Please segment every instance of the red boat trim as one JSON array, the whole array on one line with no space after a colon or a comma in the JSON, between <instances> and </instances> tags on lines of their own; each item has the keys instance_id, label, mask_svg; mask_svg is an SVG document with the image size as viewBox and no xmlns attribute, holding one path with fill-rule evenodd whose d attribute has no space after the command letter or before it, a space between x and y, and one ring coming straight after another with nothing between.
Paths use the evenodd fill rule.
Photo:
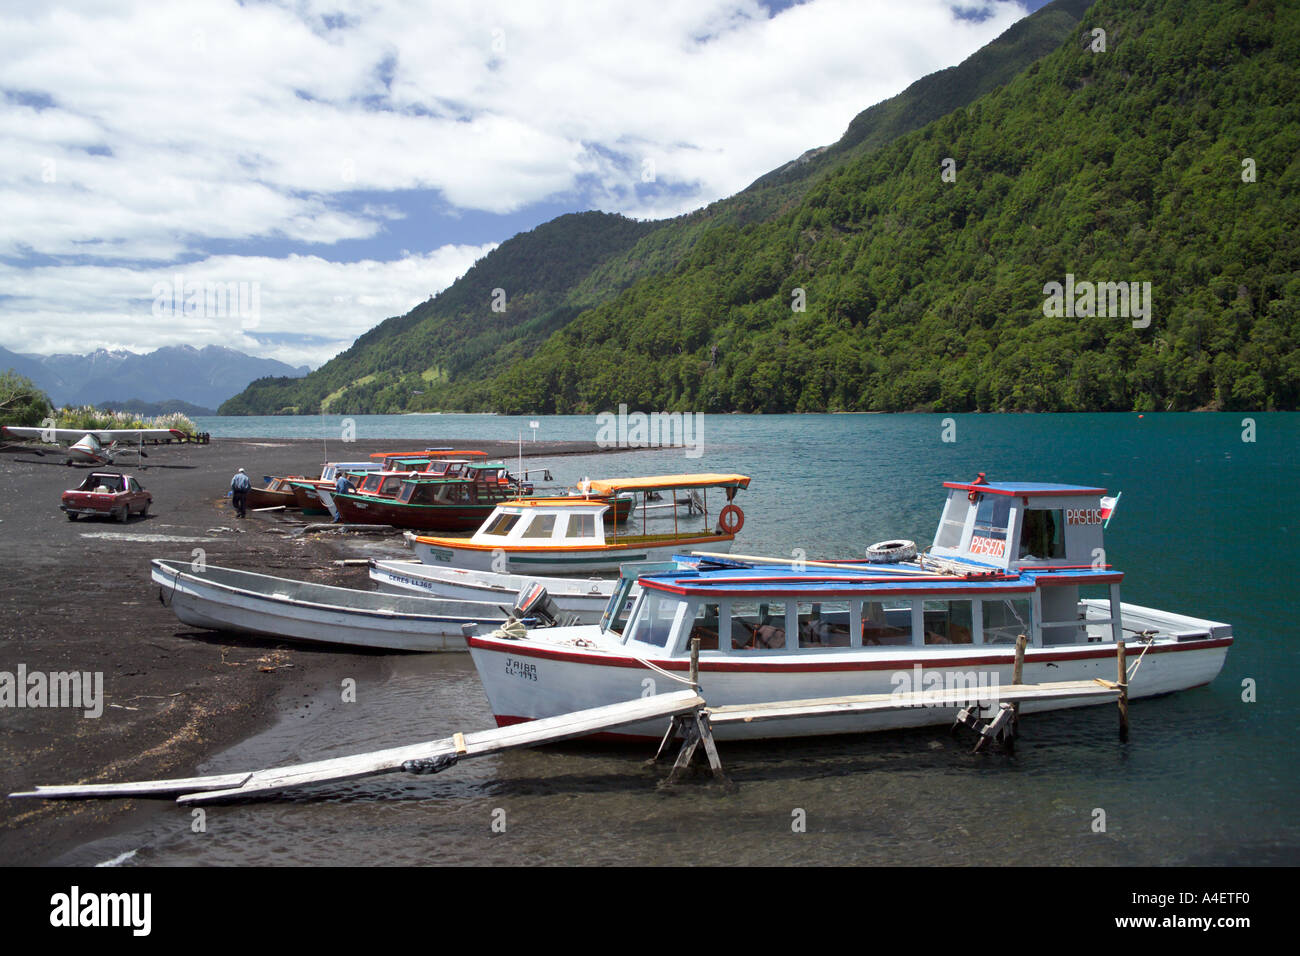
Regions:
<instances>
[{"instance_id":1,"label":"red boat trim","mask_svg":"<svg viewBox=\"0 0 1300 956\"><path fill-rule=\"evenodd\" d=\"M1064 586L1081 583L1092 584L1115 583L1122 581L1123 573L1119 572L1108 574L1098 572L1090 574L1069 574L1055 575L1038 580L1038 584L1044 587L1057 586Z\"/></svg>"},{"instance_id":2,"label":"red boat trim","mask_svg":"<svg viewBox=\"0 0 1300 956\"><path fill-rule=\"evenodd\" d=\"M804 673L896 670L917 665L932 668L942 668L1010 664L1013 651L1009 645L1006 652L965 657L906 658L883 661L846 661L785 663L778 661L756 663L702 658L699 663L700 672L741 673ZM526 657L535 657L554 661L584 663L612 667L644 668L642 661L632 658L539 647L518 642L471 635L467 640L469 647ZM1033 648L1026 649L1026 663L1041 663L1095 659L1115 659L1115 649L1112 645L1093 645L1088 650L1066 651L1049 651ZM1151 647L1146 653L1153 654L1227 647L1234 643L1231 637L1177 643ZM682 659L652 659L652 663L665 670L689 672L689 661Z\"/></svg>"},{"instance_id":3,"label":"red boat trim","mask_svg":"<svg viewBox=\"0 0 1300 956\"><path fill-rule=\"evenodd\" d=\"M1098 495L1106 496L1106 489L1096 488L1047 489L1022 490L1016 491L995 487L985 484L977 484L957 482L944 482L943 487L1011 497L1076 497Z\"/></svg>"}]
</instances>

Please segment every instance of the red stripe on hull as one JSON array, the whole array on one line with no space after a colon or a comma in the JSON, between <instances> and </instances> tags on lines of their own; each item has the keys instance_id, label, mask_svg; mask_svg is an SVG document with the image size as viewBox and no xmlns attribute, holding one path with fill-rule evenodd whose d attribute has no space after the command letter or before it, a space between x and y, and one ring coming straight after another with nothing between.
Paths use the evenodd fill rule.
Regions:
<instances>
[{"instance_id":1,"label":"red stripe on hull","mask_svg":"<svg viewBox=\"0 0 1300 956\"><path fill-rule=\"evenodd\" d=\"M700 672L807 673L854 671L893 670L919 665L933 669L1010 664L1012 650L1001 654L957 658L947 657L916 657L875 661L841 661L822 663L785 663L777 662L751 663L700 659ZM635 659L527 646L517 642L501 642L488 638L472 636L468 638L469 646L513 655L613 667L643 668L645 664ZM1113 645L1094 645L1091 650L1038 652L1031 648L1026 655L1026 663L1037 663L1097 659L1114 659L1116 651ZM1225 638L1152 647L1146 652L1152 654L1200 650L1231 646L1232 638ZM688 660L652 660L655 665L666 670L689 671Z\"/></svg>"}]
</instances>

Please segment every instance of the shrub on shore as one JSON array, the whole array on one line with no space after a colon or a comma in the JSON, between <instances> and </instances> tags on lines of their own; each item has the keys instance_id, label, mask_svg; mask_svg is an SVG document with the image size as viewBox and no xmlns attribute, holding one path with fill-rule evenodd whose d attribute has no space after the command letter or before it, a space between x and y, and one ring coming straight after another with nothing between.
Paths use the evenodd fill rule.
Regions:
<instances>
[{"instance_id":1,"label":"shrub on shore","mask_svg":"<svg viewBox=\"0 0 1300 956\"><path fill-rule=\"evenodd\" d=\"M199 431L194 422L182 413L177 412L150 418L139 416L126 412L105 411L91 406L63 407L56 412L56 428L63 428L92 430L101 429L172 428L180 430L190 435L196 435Z\"/></svg>"},{"instance_id":2,"label":"shrub on shore","mask_svg":"<svg viewBox=\"0 0 1300 956\"><path fill-rule=\"evenodd\" d=\"M51 404L47 396L30 380L11 369L0 373L0 420L4 424L21 427L30 427L40 425L51 413Z\"/></svg>"}]
</instances>

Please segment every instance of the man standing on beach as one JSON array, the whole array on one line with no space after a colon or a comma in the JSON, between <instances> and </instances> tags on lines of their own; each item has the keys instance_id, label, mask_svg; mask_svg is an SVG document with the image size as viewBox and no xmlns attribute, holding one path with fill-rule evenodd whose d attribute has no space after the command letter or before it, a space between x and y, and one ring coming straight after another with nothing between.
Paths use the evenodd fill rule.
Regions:
<instances>
[{"instance_id":1,"label":"man standing on beach","mask_svg":"<svg viewBox=\"0 0 1300 956\"><path fill-rule=\"evenodd\" d=\"M344 473L340 472L337 477L334 490L335 494L345 494L354 492L355 488ZM333 523L341 523L341 513L336 507L334 511Z\"/></svg>"},{"instance_id":2,"label":"man standing on beach","mask_svg":"<svg viewBox=\"0 0 1300 956\"><path fill-rule=\"evenodd\" d=\"M251 487L251 483L242 466L232 479L231 488L232 504L239 518L245 518L246 500L247 494Z\"/></svg>"}]
</instances>

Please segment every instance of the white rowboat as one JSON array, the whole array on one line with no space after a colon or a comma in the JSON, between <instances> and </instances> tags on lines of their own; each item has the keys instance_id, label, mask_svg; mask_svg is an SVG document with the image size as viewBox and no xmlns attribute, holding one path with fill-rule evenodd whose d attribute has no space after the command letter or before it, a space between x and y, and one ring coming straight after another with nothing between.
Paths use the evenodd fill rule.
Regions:
<instances>
[{"instance_id":1,"label":"white rowboat","mask_svg":"<svg viewBox=\"0 0 1300 956\"><path fill-rule=\"evenodd\" d=\"M506 617L498 603L456 601L414 596L399 596L293 580L208 565L200 570L188 563L157 559L152 562L152 580L160 585L160 596L184 624L200 628L360 648L425 652L466 650L463 626L469 624L495 629Z\"/></svg>"}]
</instances>

